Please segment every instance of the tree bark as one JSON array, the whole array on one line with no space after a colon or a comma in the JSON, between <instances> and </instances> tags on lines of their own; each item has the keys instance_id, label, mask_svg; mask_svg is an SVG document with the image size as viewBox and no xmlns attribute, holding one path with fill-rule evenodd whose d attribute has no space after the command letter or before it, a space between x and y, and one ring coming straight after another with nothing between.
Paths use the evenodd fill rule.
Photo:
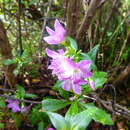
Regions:
<instances>
[{"instance_id":1,"label":"tree bark","mask_svg":"<svg viewBox=\"0 0 130 130\"><path fill-rule=\"evenodd\" d=\"M72 36L74 39L76 36L76 32L78 28L80 16L82 3L82 0L68 0L67 3L67 27L68 35Z\"/></svg>"},{"instance_id":2,"label":"tree bark","mask_svg":"<svg viewBox=\"0 0 130 130\"><path fill-rule=\"evenodd\" d=\"M95 15L97 10L96 10L101 2L101 0L91 0L89 7L86 13L80 26L78 30L76 36L76 41L77 39L78 43L82 43L82 39L83 41L85 34L86 36L86 31L87 31L91 23L93 18Z\"/></svg>"},{"instance_id":3,"label":"tree bark","mask_svg":"<svg viewBox=\"0 0 130 130\"><path fill-rule=\"evenodd\" d=\"M12 49L7 37L6 31L4 27L3 23L0 19L0 53L2 57L2 60L12 59L13 55L12 57ZM13 75L13 71L15 67L12 63L11 65L8 65L4 66L4 68L5 74L4 72L5 76L5 77L9 85L9 86L14 87L15 85L15 76Z\"/></svg>"}]
</instances>

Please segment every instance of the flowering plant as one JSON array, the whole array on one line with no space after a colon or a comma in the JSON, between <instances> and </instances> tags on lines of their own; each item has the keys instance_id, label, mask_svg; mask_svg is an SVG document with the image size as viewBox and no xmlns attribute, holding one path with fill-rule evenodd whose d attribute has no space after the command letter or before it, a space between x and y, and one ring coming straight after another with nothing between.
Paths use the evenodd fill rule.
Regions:
<instances>
[{"instance_id":1,"label":"flowering plant","mask_svg":"<svg viewBox=\"0 0 130 130\"><path fill-rule=\"evenodd\" d=\"M49 44L55 44L59 45L59 44L64 46L65 50L61 49L60 49L56 51L51 50L48 48L46 48L46 52L47 56L51 57L51 63L48 67L48 69L52 70L52 74L56 76L57 76L58 80L55 86L54 85L54 90L60 91L59 92L59 94L64 98L63 100L53 99L45 99L42 103L43 109L48 115L54 127L58 130L78 130L80 129L85 130L87 126L88 126L92 119L103 124L110 125L114 124L109 114L99 108L98 108L92 103L86 103L85 104L84 99L89 92L95 91L99 88L103 87L104 84L107 80L107 74L104 72L98 71L98 70L95 64L96 56L99 46L99 45L96 46L87 53L83 53L80 49L79 51L76 41L67 35L66 31L63 26L62 26L58 20L55 20L55 24L54 25L55 31L54 31L48 27L46 27L46 29L50 36L44 37L44 40ZM65 117L64 117L57 113L53 113L60 109L65 107L70 104L70 109L66 112Z\"/></svg>"}]
</instances>

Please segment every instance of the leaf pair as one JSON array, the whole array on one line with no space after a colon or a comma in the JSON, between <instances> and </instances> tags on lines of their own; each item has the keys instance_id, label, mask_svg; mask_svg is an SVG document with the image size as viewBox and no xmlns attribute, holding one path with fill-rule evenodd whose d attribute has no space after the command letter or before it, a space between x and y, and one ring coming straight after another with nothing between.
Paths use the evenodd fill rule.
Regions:
<instances>
[{"instance_id":1,"label":"leaf pair","mask_svg":"<svg viewBox=\"0 0 130 130\"><path fill-rule=\"evenodd\" d=\"M103 110L98 108L93 104L87 103L89 104L80 103L76 101L72 102L65 101L54 99L46 99L45 101L44 99L42 103L43 109L48 115L54 127L58 130L85 130L86 128L92 120L96 120L94 121L101 123L105 125L113 125L113 122L109 114L108 114L104 111ZM65 117L64 117L61 115L53 112L51 111L56 111L70 104L71 102L71 105L69 109L65 115ZM78 112L80 111L82 107L83 111ZM80 106L80 110L79 108Z\"/></svg>"}]
</instances>

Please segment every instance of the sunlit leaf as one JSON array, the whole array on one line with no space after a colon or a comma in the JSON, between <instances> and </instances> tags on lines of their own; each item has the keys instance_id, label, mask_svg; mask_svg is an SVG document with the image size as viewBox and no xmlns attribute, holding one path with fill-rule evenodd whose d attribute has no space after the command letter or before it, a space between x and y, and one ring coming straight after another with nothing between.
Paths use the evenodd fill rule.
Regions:
<instances>
[{"instance_id":1,"label":"sunlit leaf","mask_svg":"<svg viewBox=\"0 0 130 130\"><path fill-rule=\"evenodd\" d=\"M70 44L73 49L76 50L78 49L77 42L72 38L68 36L67 38L66 36L66 40L69 41Z\"/></svg>"},{"instance_id":2,"label":"sunlit leaf","mask_svg":"<svg viewBox=\"0 0 130 130\"><path fill-rule=\"evenodd\" d=\"M70 121L71 121L74 116L78 113L78 106L77 102L73 102L70 107L65 116L65 120Z\"/></svg>"},{"instance_id":3,"label":"sunlit leaf","mask_svg":"<svg viewBox=\"0 0 130 130\"><path fill-rule=\"evenodd\" d=\"M113 125L113 122L111 117L110 114L107 113L103 110L93 105L80 103L82 106L88 110L88 115L92 117L91 118L97 122L102 123L104 125Z\"/></svg>"},{"instance_id":4,"label":"sunlit leaf","mask_svg":"<svg viewBox=\"0 0 130 130\"><path fill-rule=\"evenodd\" d=\"M42 101L42 106L43 110L48 111L56 111L65 107L69 104L70 104L70 102L56 99L46 99Z\"/></svg>"},{"instance_id":5,"label":"sunlit leaf","mask_svg":"<svg viewBox=\"0 0 130 130\"><path fill-rule=\"evenodd\" d=\"M69 130L69 124L65 121L64 117L56 113L48 112L47 113L54 127L58 130Z\"/></svg>"}]
</instances>

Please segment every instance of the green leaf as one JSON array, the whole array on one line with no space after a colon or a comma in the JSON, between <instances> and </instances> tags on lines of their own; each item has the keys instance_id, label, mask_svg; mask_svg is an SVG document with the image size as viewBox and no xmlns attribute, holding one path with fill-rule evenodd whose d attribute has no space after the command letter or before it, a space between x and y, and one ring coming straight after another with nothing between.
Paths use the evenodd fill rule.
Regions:
<instances>
[{"instance_id":1,"label":"green leaf","mask_svg":"<svg viewBox=\"0 0 130 130\"><path fill-rule=\"evenodd\" d=\"M37 125L38 123L42 121L43 122L48 124L49 122L49 121L47 113L39 111L39 110L41 107L41 105L40 104L32 108L31 113L29 115L29 119L33 125Z\"/></svg>"},{"instance_id":2,"label":"green leaf","mask_svg":"<svg viewBox=\"0 0 130 130\"><path fill-rule=\"evenodd\" d=\"M9 59L5 60L2 62L6 65L8 65L16 63L16 60L14 59Z\"/></svg>"},{"instance_id":3,"label":"green leaf","mask_svg":"<svg viewBox=\"0 0 130 130\"><path fill-rule=\"evenodd\" d=\"M25 98L37 98L37 95L30 93L26 93L25 96Z\"/></svg>"},{"instance_id":4,"label":"green leaf","mask_svg":"<svg viewBox=\"0 0 130 130\"><path fill-rule=\"evenodd\" d=\"M74 116L78 113L78 106L77 102L73 102L70 107L65 116L65 120L70 121L71 121Z\"/></svg>"},{"instance_id":5,"label":"green leaf","mask_svg":"<svg viewBox=\"0 0 130 130\"><path fill-rule=\"evenodd\" d=\"M83 90L84 88L85 93L89 93L93 90L92 89L89 84L85 84L87 85L83 85Z\"/></svg>"},{"instance_id":6,"label":"green leaf","mask_svg":"<svg viewBox=\"0 0 130 130\"><path fill-rule=\"evenodd\" d=\"M38 122L38 130L44 130L44 124L42 120L39 124Z\"/></svg>"},{"instance_id":7,"label":"green leaf","mask_svg":"<svg viewBox=\"0 0 130 130\"><path fill-rule=\"evenodd\" d=\"M91 108L95 107L94 103L89 103L85 104L81 103L79 104L86 108L89 109L87 108Z\"/></svg>"},{"instance_id":8,"label":"green leaf","mask_svg":"<svg viewBox=\"0 0 130 130\"><path fill-rule=\"evenodd\" d=\"M66 101L54 99L46 99L42 101L42 106L43 110L48 111L56 111L67 106L67 105L71 103Z\"/></svg>"},{"instance_id":9,"label":"green leaf","mask_svg":"<svg viewBox=\"0 0 130 130\"><path fill-rule=\"evenodd\" d=\"M20 127L23 119L22 116L22 115L14 113L11 113L11 115L12 117L15 122L16 127Z\"/></svg>"},{"instance_id":10,"label":"green leaf","mask_svg":"<svg viewBox=\"0 0 130 130\"><path fill-rule=\"evenodd\" d=\"M90 115L88 115L88 110L84 110L86 111L81 112L74 116L71 122L71 130L86 130L87 125L88 126L92 119Z\"/></svg>"},{"instance_id":11,"label":"green leaf","mask_svg":"<svg viewBox=\"0 0 130 130\"><path fill-rule=\"evenodd\" d=\"M77 51L78 49L77 42L72 38L68 36L67 38L66 36L66 40L69 41L70 44L73 49Z\"/></svg>"},{"instance_id":12,"label":"green leaf","mask_svg":"<svg viewBox=\"0 0 130 130\"><path fill-rule=\"evenodd\" d=\"M113 125L113 122L111 117L110 114L108 114L104 111L98 108L92 108L94 109L89 108L88 111L89 109L89 114L92 115L93 120L94 120L103 124L104 125Z\"/></svg>"},{"instance_id":13,"label":"green leaf","mask_svg":"<svg viewBox=\"0 0 130 130\"><path fill-rule=\"evenodd\" d=\"M93 105L91 105L80 103L80 104L86 108L87 108L88 112L88 115L91 116L92 119L98 122L103 124L104 125L113 125L113 122L111 117L110 114L106 113L104 110L100 109Z\"/></svg>"},{"instance_id":14,"label":"green leaf","mask_svg":"<svg viewBox=\"0 0 130 130\"><path fill-rule=\"evenodd\" d=\"M99 88L102 87L107 80L107 73L106 72L98 71L99 72L94 72L92 78L93 79L95 84L95 88Z\"/></svg>"},{"instance_id":15,"label":"green leaf","mask_svg":"<svg viewBox=\"0 0 130 130\"><path fill-rule=\"evenodd\" d=\"M0 129L4 129L5 126L4 123L0 123Z\"/></svg>"},{"instance_id":16,"label":"green leaf","mask_svg":"<svg viewBox=\"0 0 130 130\"><path fill-rule=\"evenodd\" d=\"M17 86L16 96L20 99L23 99L25 96L25 90L22 86L18 85Z\"/></svg>"},{"instance_id":17,"label":"green leaf","mask_svg":"<svg viewBox=\"0 0 130 130\"><path fill-rule=\"evenodd\" d=\"M107 73L102 71L97 71L99 72L94 72L94 77L107 77Z\"/></svg>"},{"instance_id":18,"label":"green leaf","mask_svg":"<svg viewBox=\"0 0 130 130\"><path fill-rule=\"evenodd\" d=\"M29 3L29 5L35 4L37 1L38 0L31 0Z\"/></svg>"},{"instance_id":19,"label":"green leaf","mask_svg":"<svg viewBox=\"0 0 130 130\"><path fill-rule=\"evenodd\" d=\"M88 54L92 59L95 63L97 53L99 49L100 45L97 45L89 51Z\"/></svg>"},{"instance_id":20,"label":"green leaf","mask_svg":"<svg viewBox=\"0 0 130 130\"><path fill-rule=\"evenodd\" d=\"M63 117L60 115L56 113L48 112L47 113L54 127L58 130L69 130L69 124L67 124L67 123L64 118L65 117Z\"/></svg>"},{"instance_id":21,"label":"green leaf","mask_svg":"<svg viewBox=\"0 0 130 130\"><path fill-rule=\"evenodd\" d=\"M5 108L6 106L5 102L2 100L0 100L0 108Z\"/></svg>"},{"instance_id":22,"label":"green leaf","mask_svg":"<svg viewBox=\"0 0 130 130\"><path fill-rule=\"evenodd\" d=\"M96 89L101 88L102 88L105 83L106 83L107 79L107 73L105 72L100 71L97 71L93 72L93 74L91 78L94 82L95 85L94 86ZM87 93L88 93L92 91L92 89L89 84L85 84L87 85L83 85L83 87Z\"/></svg>"}]
</instances>

